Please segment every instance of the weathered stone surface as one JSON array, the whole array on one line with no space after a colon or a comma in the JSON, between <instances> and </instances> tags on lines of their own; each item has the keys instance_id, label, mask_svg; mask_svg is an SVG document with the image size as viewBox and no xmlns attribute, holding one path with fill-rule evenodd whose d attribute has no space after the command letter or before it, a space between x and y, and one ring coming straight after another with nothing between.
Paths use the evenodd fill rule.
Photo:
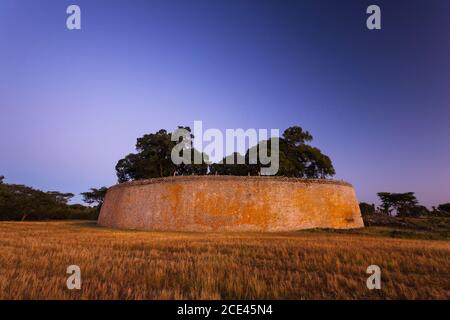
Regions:
<instances>
[{"instance_id":1,"label":"weathered stone surface","mask_svg":"<svg viewBox=\"0 0 450 320\"><path fill-rule=\"evenodd\" d=\"M287 231L311 228L356 228L364 226L353 187L348 183L329 180L310 180L274 177L198 176L190 176L146 180L116 185L109 189L98 220L98 225L116 228L146 230L187 231Z\"/></svg>"}]
</instances>

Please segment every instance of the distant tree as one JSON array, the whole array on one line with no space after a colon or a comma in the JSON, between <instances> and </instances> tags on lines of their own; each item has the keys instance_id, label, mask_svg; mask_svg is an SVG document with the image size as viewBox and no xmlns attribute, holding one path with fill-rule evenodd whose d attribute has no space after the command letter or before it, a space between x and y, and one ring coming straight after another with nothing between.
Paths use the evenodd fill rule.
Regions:
<instances>
[{"instance_id":1,"label":"distant tree","mask_svg":"<svg viewBox=\"0 0 450 320\"><path fill-rule=\"evenodd\" d=\"M425 207L419 207L418 202L414 193L412 191L407 193L393 194L394 202L394 208L398 216L419 216Z\"/></svg>"},{"instance_id":2,"label":"distant tree","mask_svg":"<svg viewBox=\"0 0 450 320\"><path fill-rule=\"evenodd\" d=\"M390 215L394 212L400 215L408 215L415 211L411 209L418 207L417 206L418 202L414 192L400 193L395 193L381 192L377 194L380 199L381 203L379 210L386 215Z\"/></svg>"},{"instance_id":3,"label":"distant tree","mask_svg":"<svg viewBox=\"0 0 450 320\"><path fill-rule=\"evenodd\" d=\"M401 207L398 211L397 215L400 216L405 216L414 217L425 216L430 214L430 211L425 206L419 205L411 205L413 206L409 206Z\"/></svg>"},{"instance_id":4,"label":"distant tree","mask_svg":"<svg viewBox=\"0 0 450 320\"><path fill-rule=\"evenodd\" d=\"M88 208L88 207L85 206L81 204L72 204L68 206L71 208L77 210L84 210Z\"/></svg>"},{"instance_id":5,"label":"distant tree","mask_svg":"<svg viewBox=\"0 0 450 320\"><path fill-rule=\"evenodd\" d=\"M362 201L359 205L361 213L364 216L374 214L376 210L375 211L375 206L374 204L370 204L363 202Z\"/></svg>"},{"instance_id":6,"label":"distant tree","mask_svg":"<svg viewBox=\"0 0 450 320\"><path fill-rule=\"evenodd\" d=\"M54 198L55 202L63 204L67 205L70 200L70 199L74 197L74 194L72 193L63 193L56 191L50 191L46 193L48 194L48 195Z\"/></svg>"},{"instance_id":7,"label":"distant tree","mask_svg":"<svg viewBox=\"0 0 450 320\"><path fill-rule=\"evenodd\" d=\"M3 184L3 181L5 177L1 175L0 176L0 184Z\"/></svg>"},{"instance_id":8,"label":"distant tree","mask_svg":"<svg viewBox=\"0 0 450 320\"><path fill-rule=\"evenodd\" d=\"M442 204L438 205L438 210L444 212L449 213L450 215L450 203L444 203L446 204Z\"/></svg>"},{"instance_id":9,"label":"distant tree","mask_svg":"<svg viewBox=\"0 0 450 320\"><path fill-rule=\"evenodd\" d=\"M61 219L96 219L96 213L94 209L79 205L68 205L67 203L73 195L72 193L63 193L55 191L45 192L23 185L0 183L0 220L11 220L15 221L34 220Z\"/></svg>"},{"instance_id":10,"label":"distant tree","mask_svg":"<svg viewBox=\"0 0 450 320\"><path fill-rule=\"evenodd\" d=\"M51 194L22 185L8 184L0 184L0 220L38 220L54 218L59 218L64 214L64 210L67 209L66 204L57 199L54 193Z\"/></svg>"},{"instance_id":11,"label":"distant tree","mask_svg":"<svg viewBox=\"0 0 450 320\"><path fill-rule=\"evenodd\" d=\"M393 204L392 200L391 193L385 192L380 192L378 193L377 194L380 199L381 203L381 204L378 209L379 209L380 212L386 215L390 215L393 209Z\"/></svg>"},{"instance_id":12,"label":"distant tree","mask_svg":"<svg viewBox=\"0 0 450 320\"><path fill-rule=\"evenodd\" d=\"M39 192L31 188L21 185L10 185L2 184L0 187L0 215L2 216L2 220L6 220L10 219L15 220L25 220L29 216L35 213L37 205L41 204L39 200Z\"/></svg>"},{"instance_id":13,"label":"distant tree","mask_svg":"<svg viewBox=\"0 0 450 320\"><path fill-rule=\"evenodd\" d=\"M102 187L98 189L94 188L91 188L89 192L87 192L81 193L84 202L89 204L92 205L94 204L98 210L100 210L102 205L103 205L104 201L108 188L106 187Z\"/></svg>"}]
</instances>

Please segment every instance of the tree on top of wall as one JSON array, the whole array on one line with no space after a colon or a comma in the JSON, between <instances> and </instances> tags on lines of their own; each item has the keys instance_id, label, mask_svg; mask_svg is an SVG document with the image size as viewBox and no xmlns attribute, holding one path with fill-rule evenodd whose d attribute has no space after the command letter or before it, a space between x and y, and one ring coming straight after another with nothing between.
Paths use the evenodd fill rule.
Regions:
<instances>
[{"instance_id":1,"label":"tree on top of wall","mask_svg":"<svg viewBox=\"0 0 450 320\"><path fill-rule=\"evenodd\" d=\"M116 169L117 176L119 182L124 182L128 181L177 175L188 175L195 174L199 175L207 173L208 167L206 162L208 158L207 156L202 157L202 164L184 164L176 165L172 162L171 157L172 149L179 143L171 140L172 133L162 129L153 134L147 134L137 139L136 148L137 153L132 153L117 162ZM198 151L190 145L188 153L190 149L192 160ZM188 127L178 127L178 129L184 129L189 132L192 130Z\"/></svg>"},{"instance_id":2,"label":"tree on top of wall","mask_svg":"<svg viewBox=\"0 0 450 320\"><path fill-rule=\"evenodd\" d=\"M137 139L136 148L137 153L132 153L117 162L116 169L118 181L121 182L177 175L202 175L209 174L246 176L251 175L259 175L263 167L271 166L262 164L258 156L256 163L251 163L250 156L256 148L258 154L270 154L272 141L278 138L279 146L279 169L276 175L281 176L303 178L326 178L334 175L335 171L331 159L317 148L309 144L313 139L312 135L298 126L294 126L285 130L282 137L260 142L255 146L250 147L244 156L236 152L224 158L219 163L209 164L207 154L201 154L202 164L181 164L177 165L172 162L171 155L172 149L179 143L171 140L171 133L163 129L153 134L147 134ZM193 135L191 140L183 150L191 153L191 159L194 159L194 155L200 153L192 145ZM177 127L181 129L185 129L190 133L190 127ZM227 159L234 159L234 164L229 164ZM238 159L244 160L245 164L239 163Z\"/></svg>"},{"instance_id":3,"label":"tree on top of wall","mask_svg":"<svg viewBox=\"0 0 450 320\"><path fill-rule=\"evenodd\" d=\"M335 172L331 159L319 149L308 144L313 140L312 135L298 126L294 126L287 129L283 132L282 137L278 138L279 148L279 169L276 175L280 176L300 178L325 178L333 176ZM258 175L261 168L265 166L258 159L257 164L249 164L250 154L254 148L260 154L270 153L273 138L270 140L264 141L253 147L248 150L245 156L248 170L241 175Z\"/></svg>"}]
</instances>

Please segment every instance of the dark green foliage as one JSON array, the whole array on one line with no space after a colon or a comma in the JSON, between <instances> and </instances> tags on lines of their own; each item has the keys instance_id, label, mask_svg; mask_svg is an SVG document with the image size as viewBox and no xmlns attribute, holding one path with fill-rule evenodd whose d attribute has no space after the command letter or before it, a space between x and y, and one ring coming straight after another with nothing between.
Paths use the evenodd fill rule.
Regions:
<instances>
[{"instance_id":1,"label":"dark green foliage","mask_svg":"<svg viewBox=\"0 0 450 320\"><path fill-rule=\"evenodd\" d=\"M444 203L446 204L441 204L438 206L438 210L444 212L445 212L450 214L450 203Z\"/></svg>"},{"instance_id":2,"label":"dark green foliage","mask_svg":"<svg viewBox=\"0 0 450 320\"><path fill-rule=\"evenodd\" d=\"M70 199L74 197L74 194L70 193L61 193L57 191L51 191L46 193L53 198L53 200L57 203L63 204L67 204L68 203Z\"/></svg>"},{"instance_id":3,"label":"dark green foliage","mask_svg":"<svg viewBox=\"0 0 450 320\"><path fill-rule=\"evenodd\" d=\"M415 216L391 216L380 214L370 214L363 217L365 227L384 227L378 230L382 233L388 232L387 235L395 237L417 238L426 239L447 240L450 233L450 217L437 216L433 214L423 215L419 217ZM386 230L388 227L391 231Z\"/></svg>"},{"instance_id":4,"label":"dark green foliage","mask_svg":"<svg viewBox=\"0 0 450 320\"><path fill-rule=\"evenodd\" d=\"M271 158L270 150L275 139L278 139L279 147L279 169L276 175L281 176L301 178L324 178L335 175L335 171L330 158L322 153L319 149L311 146L305 143L312 141L312 135L298 126L294 126L285 130L281 138L273 138L269 140L261 142L247 150L245 157L240 156L236 153L225 158L217 165L212 165L211 172L215 174L236 175L259 175L262 167L269 167L270 164L264 165L260 162L260 158L254 159L257 161L252 161L251 154L266 155ZM235 161L235 165L222 165L231 157L245 159L245 164L240 164Z\"/></svg>"},{"instance_id":5,"label":"dark green foliage","mask_svg":"<svg viewBox=\"0 0 450 320\"><path fill-rule=\"evenodd\" d=\"M376 210L375 211L375 206L374 204L370 204L363 202L359 204L360 209L362 216L371 215L369 214L374 214Z\"/></svg>"},{"instance_id":6,"label":"dark green foliage","mask_svg":"<svg viewBox=\"0 0 450 320\"><path fill-rule=\"evenodd\" d=\"M285 130L283 134L283 137L287 144L294 146L306 145L306 142L311 142L313 139L312 135L307 131L304 131L301 127L297 126L293 126Z\"/></svg>"},{"instance_id":7,"label":"dark green foliage","mask_svg":"<svg viewBox=\"0 0 450 320\"><path fill-rule=\"evenodd\" d=\"M82 197L83 197L83 201L91 205L95 205L98 210L100 210L105 198L108 188L106 187L102 187L98 189L94 188L91 188L89 192L87 192L81 193Z\"/></svg>"},{"instance_id":8,"label":"dark green foliage","mask_svg":"<svg viewBox=\"0 0 450 320\"><path fill-rule=\"evenodd\" d=\"M449 217L450 219L450 203L443 203L445 204L441 204L436 208L437 207L432 207L432 211L428 213L431 214L429 215L440 217Z\"/></svg>"},{"instance_id":9,"label":"dark green foliage","mask_svg":"<svg viewBox=\"0 0 450 320\"><path fill-rule=\"evenodd\" d=\"M249 175L249 166L245 164L246 158L238 153L236 152L228 156L218 163L210 164L210 173L214 175L228 175L241 176L245 176ZM232 161L234 164L231 165L226 163L230 163Z\"/></svg>"},{"instance_id":10,"label":"dark green foliage","mask_svg":"<svg viewBox=\"0 0 450 320\"><path fill-rule=\"evenodd\" d=\"M307 132L303 132L301 128L297 127L293 127L286 130L280 140L280 168L278 175L302 178L324 178L335 175L335 171L330 158L322 153L320 149L311 146L305 143L312 140L312 136Z\"/></svg>"},{"instance_id":11,"label":"dark green foliage","mask_svg":"<svg viewBox=\"0 0 450 320\"><path fill-rule=\"evenodd\" d=\"M385 192L380 192L378 193L377 194L380 199L381 203L381 204L378 208L380 212L386 215L390 215L393 209L392 206L393 205L391 197L391 193Z\"/></svg>"},{"instance_id":12,"label":"dark green foliage","mask_svg":"<svg viewBox=\"0 0 450 320\"><path fill-rule=\"evenodd\" d=\"M322 153L320 149L311 146L305 143L312 141L313 137L310 133L297 126L293 126L285 130L283 134L279 139L279 169L276 175L281 176L300 178L326 178L334 175L335 171L330 158ZM249 160L250 151L255 148L259 154L267 154L270 156L271 145L274 139L273 137L271 140L261 142L256 146L248 150L246 154L247 163L250 163ZM258 175L261 168L265 166L261 164L258 159L257 164L248 164L248 173L251 175Z\"/></svg>"},{"instance_id":13,"label":"dark green foliage","mask_svg":"<svg viewBox=\"0 0 450 320\"><path fill-rule=\"evenodd\" d=\"M161 130L154 134L147 134L137 140L136 146L137 154L130 154L123 159L119 160L116 166L116 169L119 182L123 182L131 180L136 180L148 178L160 177L173 175L175 168L171 160L171 151L175 144L175 143L171 141L171 135L165 130Z\"/></svg>"},{"instance_id":14,"label":"dark green foliage","mask_svg":"<svg viewBox=\"0 0 450 320\"><path fill-rule=\"evenodd\" d=\"M407 206L401 207L398 211L397 215L400 216L408 216L415 217L424 216L430 214L430 211L424 206L419 205L415 205L413 206Z\"/></svg>"},{"instance_id":15,"label":"dark green foliage","mask_svg":"<svg viewBox=\"0 0 450 320\"><path fill-rule=\"evenodd\" d=\"M147 134L137 140L136 149L137 153L130 154L123 159L119 160L116 166L116 170L119 182L178 175L203 175L207 174L247 176L248 175L260 175L261 168L271 166L262 164L259 157L253 161L249 157L255 149L259 154L265 154L270 157L270 152L272 141L277 138L261 142L249 149L244 156L235 152L216 164L208 164L208 155L202 154L202 164L183 164L175 165L171 159L171 151L179 143L171 140L171 134L165 130L161 130L154 134ZM280 165L277 175L282 176L302 178L326 178L335 174L331 159L318 149L307 144L313 139L312 135L298 126L294 126L285 130L279 141L280 151ZM194 159L195 154L200 155L198 151L191 145L193 137L191 133L190 137L180 151L191 152L191 159ZM190 134L190 127L179 127L179 129L186 129ZM229 159L234 159L234 164L228 163Z\"/></svg>"},{"instance_id":16,"label":"dark green foliage","mask_svg":"<svg viewBox=\"0 0 450 320\"><path fill-rule=\"evenodd\" d=\"M202 164L183 164L175 165L171 159L171 155L172 149L179 143L176 141L171 141L171 134L163 129L154 134L147 134L142 137L137 139L136 148L137 153L129 154L123 159L119 160L116 166L116 171L119 182L124 182L132 180L137 180L178 175L188 175L195 174L199 175L206 174L208 170L207 157L202 157ZM185 155L190 153L192 158L199 152L193 148L191 142L187 142L181 151L185 150ZM190 127L180 127L177 129L184 129L190 132Z\"/></svg>"},{"instance_id":17,"label":"dark green foliage","mask_svg":"<svg viewBox=\"0 0 450 320\"><path fill-rule=\"evenodd\" d=\"M90 208L82 206L72 206L67 204L73 194L69 193L51 192L45 192L22 185L0 183L0 220L36 220L59 219L96 219L97 215L95 211Z\"/></svg>"},{"instance_id":18,"label":"dark green foliage","mask_svg":"<svg viewBox=\"0 0 450 320\"><path fill-rule=\"evenodd\" d=\"M406 216L408 215L415 216L424 212L424 209L428 211L425 207L417 206L418 202L414 192L400 193L395 193L381 192L377 194L381 201L381 205L379 209L383 214L390 215L394 213L394 212L398 215Z\"/></svg>"}]
</instances>

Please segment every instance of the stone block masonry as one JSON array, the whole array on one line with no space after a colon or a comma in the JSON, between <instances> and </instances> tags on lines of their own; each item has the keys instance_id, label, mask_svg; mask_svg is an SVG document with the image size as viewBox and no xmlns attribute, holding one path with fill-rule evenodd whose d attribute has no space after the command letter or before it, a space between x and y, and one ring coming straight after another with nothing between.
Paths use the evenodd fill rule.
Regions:
<instances>
[{"instance_id":1,"label":"stone block masonry","mask_svg":"<svg viewBox=\"0 0 450 320\"><path fill-rule=\"evenodd\" d=\"M331 180L319 180L276 177L204 176L182 176L138 181L120 184L112 187L108 190L98 221L99 225L113 228L160 231L264 231L268 232L289 231L312 228L336 228L343 229L364 227L356 195L353 188L349 183Z\"/></svg>"}]
</instances>

